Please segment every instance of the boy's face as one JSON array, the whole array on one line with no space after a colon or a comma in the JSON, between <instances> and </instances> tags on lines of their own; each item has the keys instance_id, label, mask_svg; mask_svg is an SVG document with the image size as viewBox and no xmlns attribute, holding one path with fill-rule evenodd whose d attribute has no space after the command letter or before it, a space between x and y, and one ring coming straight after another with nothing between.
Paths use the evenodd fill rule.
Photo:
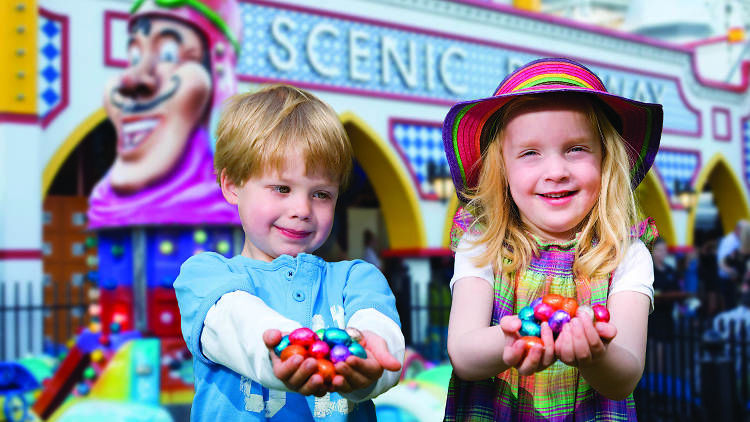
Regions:
<instances>
[{"instance_id":1,"label":"boy's face","mask_svg":"<svg viewBox=\"0 0 750 422\"><path fill-rule=\"evenodd\" d=\"M234 186L223 173L221 180L222 190L228 202L238 206L239 214L245 234L245 242L242 255L251 258L269 262L283 254L294 256L300 253L312 253L322 245L327 238L332 228L334 212L339 190L338 181L332 179L323 172L311 172L307 176L302 154L298 152L291 152L284 169L280 171L271 171L249 179L242 187Z\"/></svg>"}]
</instances>

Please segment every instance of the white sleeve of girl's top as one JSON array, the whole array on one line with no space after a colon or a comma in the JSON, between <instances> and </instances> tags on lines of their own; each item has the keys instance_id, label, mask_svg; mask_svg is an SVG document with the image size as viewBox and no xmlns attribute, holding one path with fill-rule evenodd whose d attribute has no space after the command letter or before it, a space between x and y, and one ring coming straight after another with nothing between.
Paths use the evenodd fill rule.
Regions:
<instances>
[{"instance_id":1,"label":"white sleeve of girl's top","mask_svg":"<svg viewBox=\"0 0 750 422\"><path fill-rule=\"evenodd\" d=\"M654 292L653 288L654 274L652 258L650 253L642 241L636 239L628 248L625 256L614 272L608 296L623 291L633 291L642 293L649 297L650 303L650 308L649 313L653 311L653 298Z\"/></svg>"},{"instance_id":2,"label":"white sleeve of girl's top","mask_svg":"<svg viewBox=\"0 0 750 422\"><path fill-rule=\"evenodd\" d=\"M455 282L462 278L471 277L477 277L485 280L490 284L490 288L494 286L494 273L490 264L479 268L474 262L473 258L482 254L486 249L486 245L476 242L476 236L466 232L459 242L455 255L454 274L450 281L450 288L452 293Z\"/></svg>"},{"instance_id":3,"label":"white sleeve of girl's top","mask_svg":"<svg viewBox=\"0 0 750 422\"><path fill-rule=\"evenodd\" d=\"M382 313L372 308L362 309L354 313L347 323L348 326L356 328L361 331L366 330L373 332L384 339L389 353L397 359L403 366L405 355L405 341L401 330L395 322ZM359 402L373 398L393 387L399 380L401 371L390 371L384 370L380 379L371 386L365 388L341 395L351 401Z\"/></svg>"},{"instance_id":4,"label":"white sleeve of girl's top","mask_svg":"<svg viewBox=\"0 0 750 422\"><path fill-rule=\"evenodd\" d=\"M223 295L207 312L201 336L201 346L204 355L209 359L257 382L270 389L289 391L283 383L274 375L269 352L262 338L263 332L269 329L278 329L286 333L302 326L299 323L283 316L268 306L259 298L244 291L234 291Z\"/></svg>"}]
</instances>

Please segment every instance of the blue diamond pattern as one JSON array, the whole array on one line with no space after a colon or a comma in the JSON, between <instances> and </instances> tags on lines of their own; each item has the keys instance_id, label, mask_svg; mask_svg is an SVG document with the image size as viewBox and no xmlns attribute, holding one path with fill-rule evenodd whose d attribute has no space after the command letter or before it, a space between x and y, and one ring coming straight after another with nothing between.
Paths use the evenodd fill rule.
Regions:
<instances>
[{"instance_id":1,"label":"blue diamond pattern","mask_svg":"<svg viewBox=\"0 0 750 422\"><path fill-rule=\"evenodd\" d=\"M42 29L46 36L50 38L51 38L55 36L59 31L56 24L51 20L47 20L47 22L43 25Z\"/></svg>"},{"instance_id":2,"label":"blue diamond pattern","mask_svg":"<svg viewBox=\"0 0 750 422\"><path fill-rule=\"evenodd\" d=\"M398 121L393 123L393 137L392 142L398 145L407 160L407 164L411 169L416 179L421 194L430 194L434 193L429 181L429 168L431 163L437 165L437 170L444 175L450 174L448 164L443 150L442 135L442 128L439 123L431 124L420 124Z\"/></svg>"},{"instance_id":3,"label":"blue diamond pattern","mask_svg":"<svg viewBox=\"0 0 750 422\"><path fill-rule=\"evenodd\" d=\"M42 97L45 102L50 105L54 104L58 99L59 97L57 93L53 90L51 88L46 90L42 93Z\"/></svg>"},{"instance_id":4,"label":"blue diamond pattern","mask_svg":"<svg viewBox=\"0 0 750 422\"><path fill-rule=\"evenodd\" d=\"M59 54L59 50L55 46L48 42L42 50L42 52L48 60L52 60L53 59Z\"/></svg>"},{"instance_id":5,"label":"blue diamond pattern","mask_svg":"<svg viewBox=\"0 0 750 422\"><path fill-rule=\"evenodd\" d=\"M45 67L41 74L48 82L52 82L56 80L59 76L59 72L52 66L48 66L46 67Z\"/></svg>"}]
</instances>

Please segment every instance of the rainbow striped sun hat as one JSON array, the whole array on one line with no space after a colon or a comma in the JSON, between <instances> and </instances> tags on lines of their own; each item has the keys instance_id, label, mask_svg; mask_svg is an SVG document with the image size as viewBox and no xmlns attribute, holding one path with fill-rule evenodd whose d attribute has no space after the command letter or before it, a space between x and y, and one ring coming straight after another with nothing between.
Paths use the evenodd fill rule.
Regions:
<instances>
[{"instance_id":1,"label":"rainbow striped sun hat","mask_svg":"<svg viewBox=\"0 0 750 422\"><path fill-rule=\"evenodd\" d=\"M565 58L543 58L531 62L513 72L504 79L491 97L458 103L451 107L443 123L443 143L457 194L460 200L468 201L464 193L476 187L481 167L481 154L489 142L497 113L510 99L521 95L560 92L570 92L589 93L596 96L611 108L612 113L607 113L613 125L628 145L627 149L630 161L632 189L637 187L653 164L659 145L663 120L663 113L661 104L643 103L608 93L602 81L592 72L580 63Z\"/></svg>"}]
</instances>

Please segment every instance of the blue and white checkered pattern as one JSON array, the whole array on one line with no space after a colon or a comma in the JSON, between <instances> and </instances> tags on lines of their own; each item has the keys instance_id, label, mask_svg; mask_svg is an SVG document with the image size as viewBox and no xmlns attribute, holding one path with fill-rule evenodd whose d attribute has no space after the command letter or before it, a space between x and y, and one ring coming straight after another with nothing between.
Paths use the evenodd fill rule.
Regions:
<instances>
[{"instance_id":1,"label":"blue and white checkered pattern","mask_svg":"<svg viewBox=\"0 0 750 422\"><path fill-rule=\"evenodd\" d=\"M661 177L668 195L672 204L678 204L675 194L675 181L679 182L682 186L692 186L692 181L698 169L699 156L699 152L666 150L660 150L656 156L654 167Z\"/></svg>"},{"instance_id":2,"label":"blue and white checkered pattern","mask_svg":"<svg viewBox=\"0 0 750 422\"><path fill-rule=\"evenodd\" d=\"M61 102L62 98L62 37L61 35L63 30L62 22L53 20L39 14L38 35L38 45L37 60L39 72L37 76L37 91L38 93L37 104L38 113L40 117L44 117Z\"/></svg>"},{"instance_id":3,"label":"blue and white checkered pattern","mask_svg":"<svg viewBox=\"0 0 750 422\"><path fill-rule=\"evenodd\" d=\"M431 195L435 193L429 181L428 166L430 161L436 164L437 173L444 177L450 177L450 172L443 148L442 135L442 127L440 123L430 124L416 124L396 121L392 123L393 142L400 148L407 160L406 164L417 179L415 183L419 186L419 190L423 195L427 194Z\"/></svg>"},{"instance_id":4,"label":"blue and white checkered pattern","mask_svg":"<svg viewBox=\"0 0 750 422\"><path fill-rule=\"evenodd\" d=\"M750 116L743 121L742 129L743 155L743 161L745 180L746 184L750 187Z\"/></svg>"}]
</instances>

